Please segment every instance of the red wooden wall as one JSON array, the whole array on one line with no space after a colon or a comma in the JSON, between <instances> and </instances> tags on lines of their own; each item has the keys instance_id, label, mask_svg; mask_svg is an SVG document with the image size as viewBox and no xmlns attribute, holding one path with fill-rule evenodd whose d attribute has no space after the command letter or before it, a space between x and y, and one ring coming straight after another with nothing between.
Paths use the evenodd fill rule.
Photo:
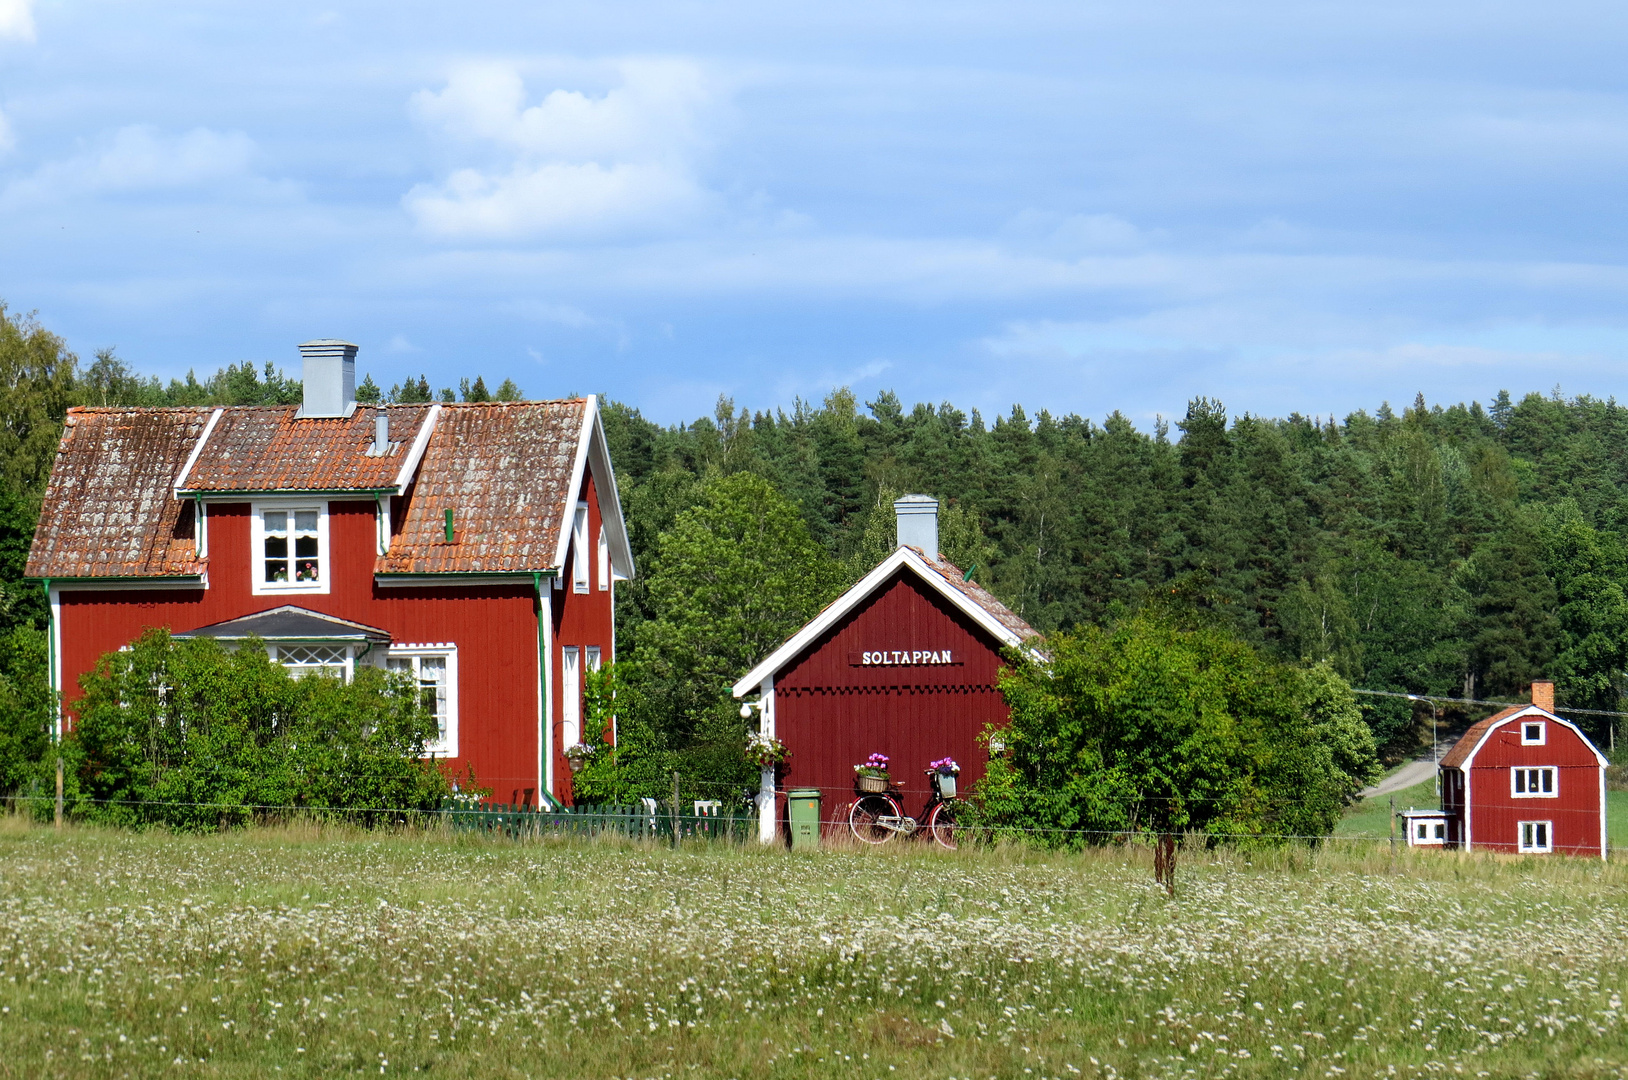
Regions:
<instances>
[{"instance_id":1,"label":"red wooden wall","mask_svg":"<svg viewBox=\"0 0 1628 1080\"><path fill-rule=\"evenodd\" d=\"M782 788L819 787L823 794L823 812L829 817L853 797L853 767L876 751L890 756L892 779L903 790L906 813L919 813L930 791L924 772L929 762L949 755L961 765L960 785L963 792L984 776L987 752L976 740L987 724L1005 724L1009 713L995 685L1001 662L999 644L959 609L909 572L901 571L774 677L776 732L791 752ZM850 654L881 650L947 650L956 658L953 665L863 667L850 664Z\"/></svg>"},{"instance_id":2,"label":"red wooden wall","mask_svg":"<svg viewBox=\"0 0 1628 1080\"><path fill-rule=\"evenodd\" d=\"M381 588L374 584L375 512L372 501L330 501L330 593L251 594L250 504L211 504L208 510L209 589L120 591L63 590L60 595L61 670L70 723L73 700L80 696L78 680L103 654L120 648L153 626L183 631L291 604L387 630L396 644L454 642L458 649L459 755L449 763L459 771L472 764L478 781L500 801L535 804L538 791L538 634L536 594L529 580L497 585ZM567 565L565 589L549 592L555 634L554 717L559 718L559 648L566 645L601 645L609 662L612 639L611 593L599 591L595 566L588 595L573 594ZM569 794L568 773L556 732L556 793ZM590 550L601 520L591 480L584 484L590 506Z\"/></svg>"},{"instance_id":3,"label":"red wooden wall","mask_svg":"<svg viewBox=\"0 0 1628 1080\"><path fill-rule=\"evenodd\" d=\"M1534 717L1515 717L1495 727L1472 759L1469 771L1470 841L1473 850L1518 851L1518 822L1552 820L1554 852L1597 857L1601 856L1601 775L1595 752L1585 740L1563 724L1547 721L1546 745L1521 746L1520 723ZM1552 798L1512 798L1509 769L1516 767L1556 766L1558 794Z\"/></svg>"},{"instance_id":4,"label":"red wooden wall","mask_svg":"<svg viewBox=\"0 0 1628 1080\"><path fill-rule=\"evenodd\" d=\"M599 590L597 540L602 522L596 485L590 472L585 478L582 500L589 503L588 542L590 566L588 595L573 593L574 553L569 555L561 575L564 587L551 592L554 639L552 669L554 777L554 796L569 805L573 800L570 765L564 755L563 725L564 721L563 649L569 646L581 648L597 645L602 651L602 660L606 665L613 661L614 630L611 592ZM586 660L581 671L586 675ZM579 716L583 715L579 701Z\"/></svg>"}]
</instances>

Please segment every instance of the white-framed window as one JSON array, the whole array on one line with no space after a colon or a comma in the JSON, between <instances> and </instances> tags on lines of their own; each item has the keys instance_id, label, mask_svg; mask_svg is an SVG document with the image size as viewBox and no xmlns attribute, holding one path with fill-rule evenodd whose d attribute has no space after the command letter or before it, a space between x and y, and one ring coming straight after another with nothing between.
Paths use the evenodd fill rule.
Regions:
<instances>
[{"instance_id":1,"label":"white-framed window","mask_svg":"<svg viewBox=\"0 0 1628 1080\"><path fill-rule=\"evenodd\" d=\"M1518 823L1519 837L1519 851L1525 853L1547 853L1553 851L1552 821L1523 821Z\"/></svg>"},{"instance_id":2,"label":"white-framed window","mask_svg":"<svg viewBox=\"0 0 1628 1080\"><path fill-rule=\"evenodd\" d=\"M569 646L562 649L562 746L567 748L580 742L582 693L581 676L581 653L578 648Z\"/></svg>"},{"instance_id":3,"label":"white-framed window","mask_svg":"<svg viewBox=\"0 0 1628 1080\"><path fill-rule=\"evenodd\" d=\"M586 503L579 503L575 512L572 541L573 553L573 588L576 593L586 593L590 591L590 554L588 542L588 507Z\"/></svg>"},{"instance_id":4,"label":"white-framed window","mask_svg":"<svg viewBox=\"0 0 1628 1080\"><path fill-rule=\"evenodd\" d=\"M279 501L251 503L251 577L253 594L297 592L329 593L329 517L326 503Z\"/></svg>"},{"instance_id":5,"label":"white-framed window","mask_svg":"<svg viewBox=\"0 0 1628 1080\"><path fill-rule=\"evenodd\" d=\"M1517 798L1550 798L1558 796L1557 770L1553 767L1516 767L1511 769L1511 787L1512 795Z\"/></svg>"},{"instance_id":6,"label":"white-framed window","mask_svg":"<svg viewBox=\"0 0 1628 1080\"><path fill-rule=\"evenodd\" d=\"M602 661L602 649L598 646L587 646L584 651L585 655L585 670L592 672L597 672L601 669Z\"/></svg>"},{"instance_id":7,"label":"white-framed window","mask_svg":"<svg viewBox=\"0 0 1628 1080\"><path fill-rule=\"evenodd\" d=\"M278 645L267 647L270 658L286 667L295 678L316 674L340 678L349 681L353 673L352 650L347 646L303 645Z\"/></svg>"},{"instance_id":8,"label":"white-framed window","mask_svg":"<svg viewBox=\"0 0 1628 1080\"><path fill-rule=\"evenodd\" d=\"M1542 721L1522 721L1520 726L1521 732L1521 745L1544 745L1546 741L1546 723Z\"/></svg>"},{"instance_id":9,"label":"white-framed window","mask_svg":"<svg viewBox=\"0 0 1628 1080\"><path fill-rule=\"evenodd\" d=\"M437 734L426 746L426 752L435 757L458 757L458 736L457 653L455 645L438 643L434 644L410 644L390 647L383 663L387 671L408 676L417 688L424 706L436 718Z\"/></svg>"},{"instance_id":10,"label":"white-framed window","mask_svg":"<svg viewBox=\"0 0 1628 1080\"><path fill-rule=\"evenodd\" d=\"M597 571L598 587L599 591L606 591L610 588L611 572L608 538L605 528L602 523L598 533L596 556L597 560L596 567Z\"/></svg>"}]
</instances>

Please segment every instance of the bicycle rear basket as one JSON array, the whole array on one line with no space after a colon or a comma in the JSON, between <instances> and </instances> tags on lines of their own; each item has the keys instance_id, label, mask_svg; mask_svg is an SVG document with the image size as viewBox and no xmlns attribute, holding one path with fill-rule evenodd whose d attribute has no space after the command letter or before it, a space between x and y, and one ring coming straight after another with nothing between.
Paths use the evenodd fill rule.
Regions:
<instances>
[{"instance_id":1,"label":"bicycle rear basket","mask_svg":"<svg viewBox=\"0 0 1628 1080\"><path fill-rule=\"evenodd\" d=\"M859 791L865 793L885 793L888 789L888 778L864 775L858 775L855 780Z\"/></svg>"}]
</instances>

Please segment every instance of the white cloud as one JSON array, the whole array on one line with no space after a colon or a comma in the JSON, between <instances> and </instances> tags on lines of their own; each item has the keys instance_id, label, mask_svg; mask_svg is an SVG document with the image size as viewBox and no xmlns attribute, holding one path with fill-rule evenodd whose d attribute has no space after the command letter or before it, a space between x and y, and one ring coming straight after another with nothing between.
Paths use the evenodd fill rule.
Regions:
<instances>
[{"instance_id":1,"label":"white cloud","mask_svg":"<svg viewBox=\"0 0 1628 1080\"><path fill-rule=\"evenodd\" d=\"M0 40L10 39L31 42L35 41L35 27L32 15L33 0L0 0Z\"/></svg>"},{"instance_id":2,"label":"white cloud","mask_svg":"<svg viewBox=\"0 0 1628 1080\"><path fill-rule=\"evenodd\" d=\"M179 136L167 136L144 124L120 128L96 150L42 166L32 174L8 185L0 202L8 203L53 201L67 196L161 191L214 186L225 182L252 179L251 162L256 144L241 132L218 132L200 127Z\"/></svg>"},{"instance_id":3,"label":"white cloud","mask_svg":"<svg viewBox=\"0 0 1628 1080\"><path fill-rule=\"evenodd\" d=\"M425 231L447 238L516 239L532 236L582 236L632 232L665 232L693 220L716 201L694 174L706 144L704 128L717 95L697 65L682 60L632 60L615 65L621 83L597 98L575 90L556 89L528 108L523 78L513 65L493 63L467 65L454 71L443 91L415 93L409 106L420 123L465 144L483 144L500 152L502 163L491 167L465 166L454 171L441 183L415 185L402 202Z\"/></svg>"},{"instance_id":4,"label":"white cloud","mask_svg":"<svg viewBox=\"0 0 1628 1080\"><path fill-rule=\"evenodd\" d=\"M0 154L8 152L15 147L15 137L8 120L3 111L0 111Z\"/></svg>"}]
</instances>

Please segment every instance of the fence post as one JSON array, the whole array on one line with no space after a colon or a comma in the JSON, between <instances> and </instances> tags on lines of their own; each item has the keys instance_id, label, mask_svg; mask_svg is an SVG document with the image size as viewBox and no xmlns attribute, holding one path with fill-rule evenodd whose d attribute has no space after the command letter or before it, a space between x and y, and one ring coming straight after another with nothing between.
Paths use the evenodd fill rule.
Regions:
<instances>
[{"instance_id":1,"label":"fence post","mask_svg":"<svg viewBox=\"0 0 1628 1080\"><path fill-rule=\"evenodd\" d=\"M1390 857L1394 860L1396 844L1395 800L1394 793L1389 796L1389 830L1390 838L1389 842L1390 850Z\"/></svg>"},{"instance_id":2,"label":"fence post","mask_svg":"<svg viewBox=\"0 0 1628 1080\"><path fill-rule=\"evenodd\" d=\"M58 829L63 828L64 818L64 770L62 754L59 745L55 766L55 793L54 826Z\"/></svg>"},{"instance_id":3,"label":"fence post","mask_svg":"<svg viewBox=\"0 0 1628 1080\"><path fill-rule=\"evenodd\" d=\"M678 815L680 784L679 773L676 769L673 773L673 798L671 816L673 832L673 844L675 848L678 844L679 834L679 820Z\"/></svg>"}]
</instances>

